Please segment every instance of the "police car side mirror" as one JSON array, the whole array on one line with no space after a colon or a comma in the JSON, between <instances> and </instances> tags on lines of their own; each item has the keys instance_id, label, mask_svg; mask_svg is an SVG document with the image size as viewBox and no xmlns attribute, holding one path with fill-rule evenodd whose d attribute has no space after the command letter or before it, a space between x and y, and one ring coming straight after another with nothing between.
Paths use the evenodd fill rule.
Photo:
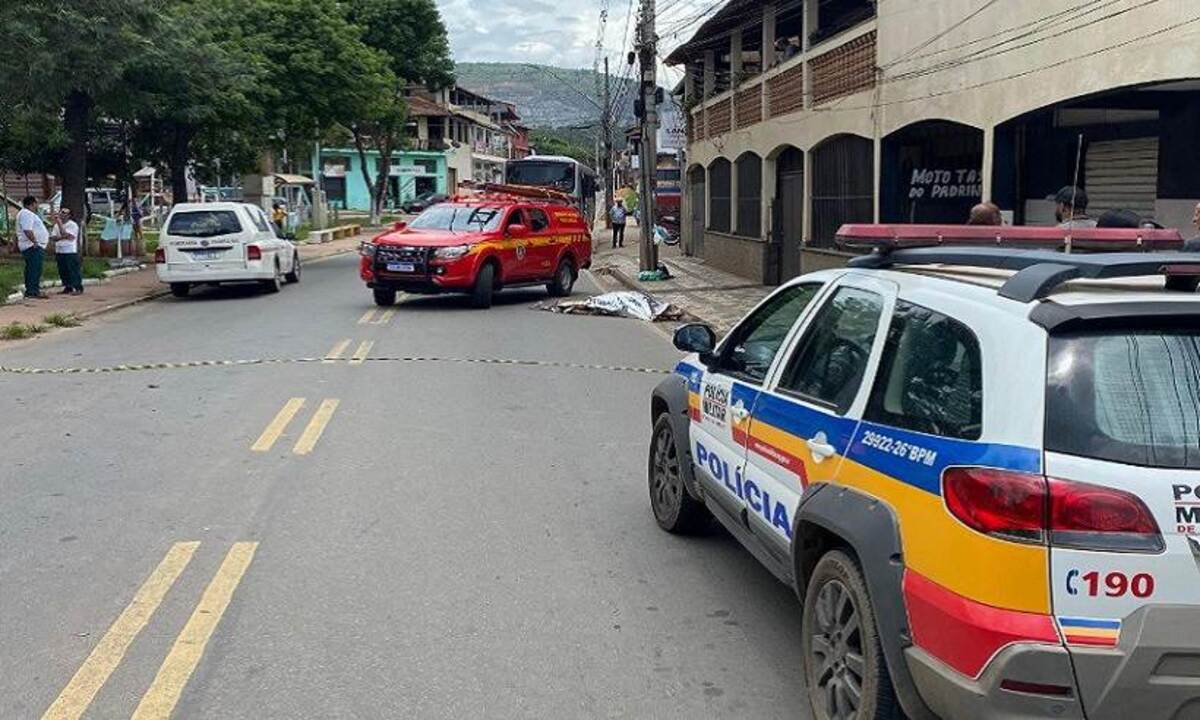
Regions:
<instances>
[{"instance_id":1,"label":"police car side mirror","mask_svg":"<svg viewBox=\"0 0 1200 720\"><path fill-rule=\"evenodd\" d=\"M680 327L674 332L673 343L676 348L684 352L697 353L704 357L712 354L717 342L715 333L710 326L700 323L691 323Z\"/></svg>"},{"instance_id":2,"label":"police car side mirror","mask_svg":"<svg viewBox=\"0 0 1200 720\"><path fill-rule=\"evenodd\" d=\"M528 227L522 224L515 224L509 226L506 231L506 236L513 238L523 238L529 235L529 231Z\"/></svg>"}]
</instances>

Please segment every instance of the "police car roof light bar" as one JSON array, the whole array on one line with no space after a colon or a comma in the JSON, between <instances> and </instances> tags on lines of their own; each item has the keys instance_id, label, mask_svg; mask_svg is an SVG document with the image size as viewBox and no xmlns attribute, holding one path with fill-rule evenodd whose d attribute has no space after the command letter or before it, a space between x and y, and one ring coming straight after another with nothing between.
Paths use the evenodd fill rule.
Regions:
<instances>
[{"instance_id":1,"label":"police car roof light bar","mask_svg":"<svg viewBox=\"0 0 1200 720\"><path fill-rule=\"evenodd\" d=\"M916 266L942 265L986 268L1017 271L1002 286L998 292L1000 296L1026 303L1047 297L1058 285L1077 279L1111 279L1165 275L1167 289L1194 292L1200 280L1200 255L1182 252L1147 253L1143 252L1070 254L1048 250L1023 250L1004 247L935 247L900 248L887 252L878 251L850 260L848 266L859 269L886 269L897 265Z\"/></svg>"},{"instance_id":2,"label":"police car roof light bar","mask_svg":"<svg viewBox=\"0 0 1200 720\"><path fill-rule=\"evenodd\" d=\"M1177 230L1142 228L1106 228L1070 229L1053 227L929 225L884 224L846 224L837 231L836 240L840 246L852 249L869 249L884 253L906 248L938 246L984 246L1096 252L1176 250L1183 248L1183 238Z\"/></svg>"}]
</instances>

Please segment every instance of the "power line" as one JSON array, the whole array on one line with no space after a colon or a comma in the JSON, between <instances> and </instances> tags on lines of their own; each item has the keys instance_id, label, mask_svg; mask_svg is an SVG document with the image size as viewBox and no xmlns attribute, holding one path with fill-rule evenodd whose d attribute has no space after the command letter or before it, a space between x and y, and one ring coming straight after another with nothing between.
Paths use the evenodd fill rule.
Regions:
<instances>
[{"instance_id":1,"label":"power line","mask_svg":"<svg viewBox=\"0 0 1200 720\"><path fill-rule=\"evenodd\" d=\"M549 70L547 67L530 63L521 63L524 65L548 75L570 89L597 109L602 110L601 106L597 101L580 90L574 85L555 73Z\"/></svg>"}]
</instances>

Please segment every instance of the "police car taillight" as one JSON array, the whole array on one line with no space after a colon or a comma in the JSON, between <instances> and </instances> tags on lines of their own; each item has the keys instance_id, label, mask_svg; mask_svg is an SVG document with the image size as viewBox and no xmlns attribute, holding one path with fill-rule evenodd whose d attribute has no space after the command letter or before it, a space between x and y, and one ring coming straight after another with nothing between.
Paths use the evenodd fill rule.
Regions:
<instances>
[{"instance_id":1,"label":"police car taillight","mask_svg":"<svg viewBox=\"0 0 1200 720\"><path fill-rule=\"evenodd\" d=\"M947 507L955 517L971 528L988 535L1019 542L1044 543L1046 538L1047 492L1045 477L1037 475L982 468L959 467L946 469L943 478L943 493Z\"/></svg>"},{"instance_id":2,"label":"police car taillight","mask_svg":"<svg viewBox=\"0 0 1200 720\"><path fill-rule=\"evenodd\" d=\"M1164 546L1160 530L1146 505L1135 495L1118 489L1044 477L1040 475L984 468L948 468L943 477L943 494L947 507L956 518L977 531L1006 540L1096 551L1129 552L1161 552Z\"/></svg>"},{"instance_id":3,"label":"police car taillight","mask_svg":"<svg viewBox=\"0 0 1200 720\"><path fill-rule=\"evenodd\" d=\"M1161 552L1165 546L1159 527L1145 503L1133 494L1117 489L1051 478L1048 482L1050 491L1049 525L1051 546L1091 550L1104 550L1118 552Z\"/></svg>"}]
</instances>

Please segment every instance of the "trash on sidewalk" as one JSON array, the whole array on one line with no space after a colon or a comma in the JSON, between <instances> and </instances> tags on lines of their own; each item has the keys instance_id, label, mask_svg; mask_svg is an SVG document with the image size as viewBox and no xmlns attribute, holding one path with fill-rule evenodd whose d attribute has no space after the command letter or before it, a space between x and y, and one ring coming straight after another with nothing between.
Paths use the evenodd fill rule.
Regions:
<instances>
[{"instance_id":1,"label":"trash on sidewalk","mask_svg":"<svg viewBox=\"0 0 1200 720\"><path fill-rule=\"evenodd\" d=\"M635 291L615 291L579 300L570 299L553 302L545 302L534 306L538 309L567 314L579 314L600 315L632 318L650 322L681 320L685 315L684 311L674 305L662 302L647 294Z\"/></svg>"},{"instance_id":2,"label":"trash on sidewalk","mask_svg":"<svg viewBox=\"0 0 1200 720\"><path fill-rule=\"evenodd\" d=\"M660 262L655 270L639 272L638 281L659 281L671 279L673 276L668 268L665 264Z\"/></svg>"}]
</instances>

